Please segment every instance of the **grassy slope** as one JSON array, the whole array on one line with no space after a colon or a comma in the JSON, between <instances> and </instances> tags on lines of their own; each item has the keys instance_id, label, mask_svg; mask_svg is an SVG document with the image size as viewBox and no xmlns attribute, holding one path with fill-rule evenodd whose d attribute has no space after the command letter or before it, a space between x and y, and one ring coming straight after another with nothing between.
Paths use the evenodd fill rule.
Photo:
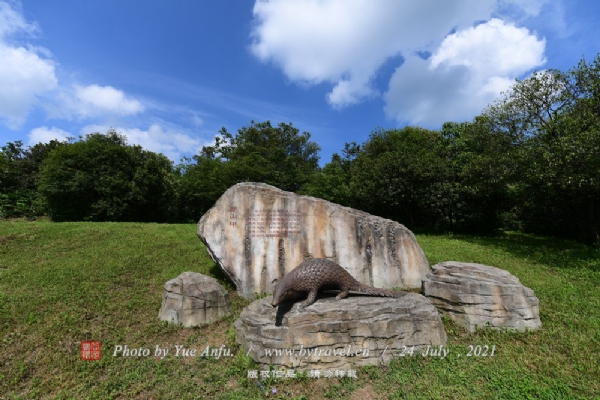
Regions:
<instances>
[{"instance_id":1,"label":"grassy slope","mask_svg":"<svg viewBox=\"0 0 600 400\"><path fill-rule=\"evenodd\" d=\"M232 286L213 264L195 233L195 226L122 223L42 223L0 222L0 335L2 342L0 357L0 399L5 398L260 398L264 396L256 380L246 380L247 370L255 368L233 341L233 322L247 302L236 295ZM562 398L566 399L600 397L600 252L569 242L511 233L494 239L465 236L417 236L431 263L449 260L484 263L505 269L514 274L539 297L543 328L535 332L511 334L481 331L471 335L445 320L451 353L445 360L416 357L399 359L387 367L370 367L358 371L358 379L303 379L265 382L266 387L278 390L272 398L349 398ZM170 326L157 320L163 283L190 269L216 277L229 290L233 305L233 316L207 327L188 329ZM208 346L228 346L236 356L228 358L137 358L111 357L116 344L128 344L130 348L183 345L201 350ZM79 359L79 341L98 340L102 342L103 358L98 362L84 362ZM466 358L467 345L496 345L495 358Z\"/></svg>"}]
</instances>

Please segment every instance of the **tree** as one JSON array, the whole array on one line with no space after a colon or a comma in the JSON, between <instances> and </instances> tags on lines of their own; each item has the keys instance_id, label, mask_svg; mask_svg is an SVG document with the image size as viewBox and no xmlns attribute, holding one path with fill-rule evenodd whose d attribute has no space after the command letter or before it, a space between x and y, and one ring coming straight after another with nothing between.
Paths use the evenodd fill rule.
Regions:
<instances>
[{"instance_id":1,"label":"tree","mask_svg":"<svg viewBox=\"0 0 600 400\"><path fill-rule=\"evenodd\" d=\"M515 191L518 195L519 213L525 229L533 232L572 237L591 243L600 243L600 168L599 160L600 150L600 54L589 64L583 59L577 67L566 72L554 70L534 74L529 78L516 82L512 89L502 99L485 110L482 116L487 122L490 132L510 139L514 147L521 148L515 153Z\"/></svg>"},{"instance_id":2,"label":"tree","mask_svg":"<svg viewBox=\"0 0 600 400\"><path fill-rule=\"evenodd\" d=\"M441 132L443 138L440 149L444 157L447 172L444 184L442 208L445 222L451 230L484 234L492 233L505 225L504 217L511 207L509 192L513 155L510 137L490 133L488 122L485 118L479 117L472 122L454 123L448 122L443 125Z\"/></svg>"},{"instance_id":3,"label":"tree","mask_svg":"<svg viewBox=\"0 0 600 400\"><path fill-rule=\"evenodd\" d=\"M39 190L47 202L49 214L54 221L148 221L163 222L173 219L176 209L178 184L171 161L162 155L143 150L140 146L127 146L125 137L111 129L105 135L98 133L88 134L84 140L56 149L50 153L42 165Z\"/></svg>"},{"instance_id":4,"label":"tree","mask_svg":"<svg viewBox=\"0 0 600 400\"><path fill-rule=\"evenodd\" d=\"M438 132L415 127L407 127L400 130L375 130L370 136L368 141L362 145L362 149L351 169L352 177L350 189L356 200L357 207L371 213L395 220L408 225L412 228L432 228L437 226L441 220L443 197L443 183L446 179L446 168L438 150L441 138Z\"/></svg>"},{"instance_id":5,"label":"tree","mask_svg":"<svg viewBox=\"0 0 600 400\"><path fill-rule=\"evenodd\" d=\"M39 172L40 166L51 151L60 146L66 146L68 142L61 142L53 140L48 143L40 143L24 148L22 141L9 142L3 147L0 153L0 216L7 217L19 217L24 216L32 218L44 214L44 205L43 198L38 194Z\"/></svg>"},{"instance_id":6,"label":"tree","mask_svg":"<svg viewBox=\"0 0 600 400\"><path fill-rule=\"evenodd\" d=\"M248 181L261 182L273 185L283 190L295 192L303 186L318 169L318 164L320 147L314 142L310 141L310 133L306 132L300 134L298 129L289 124L281 123L274 128L269 121L258 123L251 121L251 125L238 130L238 135L234 136L223 127L219 132L221 136L216 138L216 145L203 148L202 156L209 158L218 158L224 161L222 173L225 180L231 184Z\"/></svg>"},{"instance_id":7,"label":"tree","mask_svg":"<svg viewBox=\"0 0 600 400\"><path fill-rule=\"evenodd\" d=\"M185 221L196 220L211 207L228 188L240 182L263 182L277 187L283 190L296 192L304 186L319 169L318 164L320 147L314 142L310 141L310 135L307 131L300 134L298 129L289 124L281 123L274 128L269 121L258 123L251 121L251 125L240 129L235 136L223 127L216 138L214 146L204 146L199 155L193 156L194 164L188 159L177 167L181 177L180 220Z\"/></svg>"},{"instance_id":8,"label":"tree","mask_svg":"<svg viewBox=\"0 0 600 400\"><path fill-rule=\"evenodd\" d=\"M220 159L204 154L200 154L193 157L195 164L189 159L184 159L185 163L179 164L178 169L181 183L179 213L179 220L183 222L197 222L202 215L211 208L222 194L227 190L230 185L223 177L223 163Z\"/></svg>"},{"instance_id":9,"label":"tree","mask_svg":"<svg viewBox=\"0 0 600 400\"><path fill-rule=\"evenodd\" d=\"M346 143L343 151L342 149L343 157L336 153L332 154L332 160L316 173L312 175L311 179L302 188L299 193L324 199L339 204L350 207L355 207L355 199L350 188L350 183L352 175L351 169L354 161L358 156L360 152L360 146L354 142L350 143Z\"/></svg>"}]
</instances>

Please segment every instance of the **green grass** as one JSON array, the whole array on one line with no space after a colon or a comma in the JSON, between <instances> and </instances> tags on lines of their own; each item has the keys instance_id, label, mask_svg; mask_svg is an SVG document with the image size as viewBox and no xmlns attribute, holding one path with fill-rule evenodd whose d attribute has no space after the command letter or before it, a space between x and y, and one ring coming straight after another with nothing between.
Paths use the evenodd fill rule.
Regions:
<instances>
[{"instance_id":1,"label":"green grass","mask_svg":"<svg viewBox=\"0 0 600 400\"><path fill-rule=\"evenodd\" d=\"M230 399L265 398L265 390L277 389L268 398L450 399L455 398L490 399L559 399L598 398L600 391L600 251L571 242L520 234L509 234L488 238L469 236L419 235L418 239L431 264L451 260L489 264L508 270L534 291L540 300L542 329L534 332L508 333L487 330L471 334L445 320L451 354L444 359L409 357L396 360L388 367L369 367L358 370L358 379L342 378L321 379L303 378L260 382L246 378L247 369L258 369L234 341L233 323L247 302L236 295L233 287L214 265L195 233L195 225L176 225L121 223L64 223L7 221L0 224L0 399L58 398L123 399L213 398ZM185 271L197 271L217 278L229 290L233 308L232 316L209 326L188 329L168 325L157 320L164 283ZM161 360L154 357L113 357L112 352L117 344L146 348L184 346L202 351L206 346L227 346L235 356L216 359L199 357L187 358L168 356ZM85 340L102 341L102 361L80 361L79 343ZM495 357L465 357L467 345L496 345Z\"/></svg>"}]
</instances>

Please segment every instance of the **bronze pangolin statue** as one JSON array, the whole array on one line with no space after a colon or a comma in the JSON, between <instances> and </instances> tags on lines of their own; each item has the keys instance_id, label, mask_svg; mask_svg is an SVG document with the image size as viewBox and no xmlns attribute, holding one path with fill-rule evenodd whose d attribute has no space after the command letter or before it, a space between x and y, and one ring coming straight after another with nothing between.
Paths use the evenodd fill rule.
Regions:
<instances>
[{"instance_id":1,"label":"bronze pangolin statue","mask_svg":"<svg viewBox=\"0 0 600 400\"><path fill-rule=\"evenodd\" d=\"M394 291L372 287L361 283L355 279L342 267L334 262L327 259L317 258L313 258L304 261L297 267L285 276L276 286L273 295L272 306L277 306L284 301L294 299L300 297L303 293L308 292L308 296L306 300L301 303L300 307L303 308L315 302L318 290L338 289L342 291L335 297L338 299L346 298L350 290L360 292L371 295L390 297L404 297L408 292L400 291Z\"/></svg>"}]
</instances>

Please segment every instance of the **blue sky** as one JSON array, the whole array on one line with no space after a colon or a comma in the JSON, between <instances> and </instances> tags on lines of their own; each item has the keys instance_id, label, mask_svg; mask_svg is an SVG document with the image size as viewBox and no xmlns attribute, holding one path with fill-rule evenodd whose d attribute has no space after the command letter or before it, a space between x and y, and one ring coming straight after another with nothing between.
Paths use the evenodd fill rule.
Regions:
<instances>
[{"instance_id":1,"label":"blue sky","mask_svg":"<svg viewBox=\"0 0 600 400\"><path fill-rule=\"evenodd\" d=\"M320 145L322 166L349 141L364 142L373 129L415 125L438 130L445 121L469 121L517 79L527 77L533 70L573 68L583 56L589 61L600 52L600 2L596 0L419 0L201 1L191 0L0 0L0 145L20 139L27 145L107 130L111 126L127 136L129 142L166 155L177 163L182 156L191 156L210 143L223 125L232 133L253 121L291 122Z\"/></svg>"}]
</instances>

